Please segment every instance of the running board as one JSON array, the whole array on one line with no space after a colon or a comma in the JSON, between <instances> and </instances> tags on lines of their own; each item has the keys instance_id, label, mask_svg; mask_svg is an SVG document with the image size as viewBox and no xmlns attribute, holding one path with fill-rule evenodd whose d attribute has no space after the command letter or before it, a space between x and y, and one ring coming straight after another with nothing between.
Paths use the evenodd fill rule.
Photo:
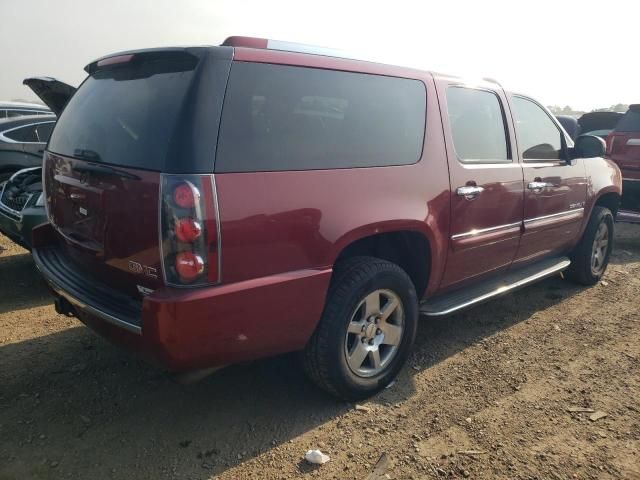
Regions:
<instances>
[{"instance_id":1,"label":"running board","mask_svg":"<svg viewBox=\"0 0 640 480\"><path fill-rule=\"evenodd\" d=\"M482 303L492 298L515 290L560 272L568 267L571 262L567 257L559 257L546 260L506 274L496 279L483 282L478 285L433 297L422 303L419 311L426 316L442 316Z\"/></svg>"},{"instance_id":2,"label":"running board","mask_svg":"<svg viewBox=\"0 0 640 480\"><path fill-rule=\"evenodd\" d=\"M619 222L636 223L640 223L640 212L637 212L625 210L619 210L616 217L616 221Z\"/></svg>"}]
</instances>

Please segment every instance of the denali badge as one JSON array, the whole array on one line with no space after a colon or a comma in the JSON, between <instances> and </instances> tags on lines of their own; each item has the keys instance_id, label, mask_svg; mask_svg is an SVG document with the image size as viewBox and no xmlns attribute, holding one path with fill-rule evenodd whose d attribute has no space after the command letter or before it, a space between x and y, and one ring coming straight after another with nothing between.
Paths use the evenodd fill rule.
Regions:
<instances>
[{"instance_id":1,"label":"denali badge","mask_svg":"<svg viewBox=\"0 0 640 480\"><path fill-rule=\"evenodd\" d=\"M157 269L155 268L140 264L139 262L129 261L128 266L129 271L136 274L142 274L151 278L157 278Z\"/></svg>"}]
</instances>

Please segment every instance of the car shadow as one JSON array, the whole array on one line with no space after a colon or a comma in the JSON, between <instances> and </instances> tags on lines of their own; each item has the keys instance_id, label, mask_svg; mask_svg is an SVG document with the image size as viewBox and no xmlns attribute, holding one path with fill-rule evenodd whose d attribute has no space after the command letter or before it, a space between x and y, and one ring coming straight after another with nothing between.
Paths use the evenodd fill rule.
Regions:
<instances>
[{"instance_id":1,"label":"car shadow","mask_svg":"<svg viewBox=\"0 0 640 480\"><path fill-rule=\"evenodd\" d=\"M0 314L36 307L53 303L52 298L34 263L31 255L27 252L13 255L0 256L0 291L2 295L0 302Z\"/></svg>"},{"instance_id":2,"label":"car shadow","mask_svg":"<svg viewBox=\"0 0 640 480\"><path fill-rule=\"evenodd\" d=\"M74 478L141 478L157 478L170 471L173 478L210 478L289 441L338 417L353 408L353 404L338 401L319 390L306 379L294 354L227 368L194 385L178 384L172 377L108 343L81 326L0 347L0 385L0 421L5 439L12 438L11 445L3 445L11 462L0 468L0 479L4 468L19 478L31 477L41 456L59 463L58 472L66 472ZM384 404L402 401L415 393L413 366L418 362L423 369L433 366L481 340L530 318L535 312L553 306L583 289L556 277L460 314L444 318L422 319L412 358L393 386L374 397L372 401ZM300 472L309 472L312 468L301 463ZM119 468L113 469L115 457Z\"/></svg>"},{"instance_id":3,"label":"car shadow","mask_svg":"<svg viewBox=\"0 0 640 480\"><path fill-rule=\"evenodd\" d=\"M636 262L640 259L640 224L616 223L616 231L614 247L611 257L610 263L616 265L621 265L629 263Z\"/></svg>"}]
</instances>

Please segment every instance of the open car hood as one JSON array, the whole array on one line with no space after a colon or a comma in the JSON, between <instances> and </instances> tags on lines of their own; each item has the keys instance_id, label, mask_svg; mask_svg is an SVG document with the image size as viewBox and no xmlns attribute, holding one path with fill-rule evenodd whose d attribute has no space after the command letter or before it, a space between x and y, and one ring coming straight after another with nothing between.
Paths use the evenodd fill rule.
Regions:
<instances>
[{"instance_id":1,"label":"open car hood","mask_svg":"<svg viewBox=\"0 0 640 480\"><path fill-rule=\"evenodd\" d=\"M77 89L76 88L54 78L48 77L32 77L24 80L23 84L31 88L34 93L58 116L59 116L69 100L73 95Z\"/></svg>"}]
</instances>

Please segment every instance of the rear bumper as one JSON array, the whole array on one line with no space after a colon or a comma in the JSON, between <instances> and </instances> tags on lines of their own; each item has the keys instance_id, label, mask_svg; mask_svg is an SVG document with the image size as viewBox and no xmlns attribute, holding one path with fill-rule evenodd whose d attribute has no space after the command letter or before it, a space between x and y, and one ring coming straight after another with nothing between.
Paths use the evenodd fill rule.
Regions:
<instances>
[{"instance_id":1,"label":"rear bumper","mask_svg":"<svg viewBox=\"0 0 640 480\"><path fill-rule=\"evenodd\" d=\"M94 281L90 283L69 266L59 264L64 261L55 246L35 247L33 252L36 265L56 295L62 296L74 305L78 319L112 341L140 353L148 360L172 371L183 371L229 364L302 349L311 335L321 315L332 269L294 271L226 285L193 289L162 288L153 292L136 305L135 301Z\"/></svg>"}]
</instances>

